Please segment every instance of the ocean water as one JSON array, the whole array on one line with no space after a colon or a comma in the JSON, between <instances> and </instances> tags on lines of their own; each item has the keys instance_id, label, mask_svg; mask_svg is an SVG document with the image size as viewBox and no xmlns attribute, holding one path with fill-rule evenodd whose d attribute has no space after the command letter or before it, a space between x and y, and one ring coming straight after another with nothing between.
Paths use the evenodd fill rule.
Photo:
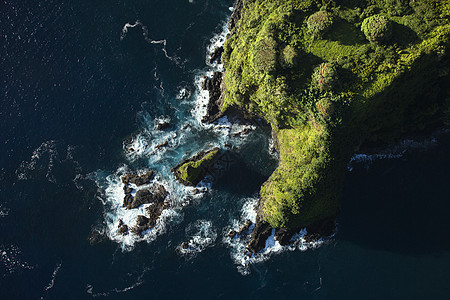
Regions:
<instances>
[{"instance_id":1,"label":"ocean water","mask_svg":"<svg viewBox=\"0 0 450 300\"><path fill-rule=\"evenodd\" d=\"M446 131L418 141L406 140L382 153L355 155L349 163L335 236L312 244L303 243L303 230L296 236L297 246L282 247L270 237L262 253L249 259L244 258L245 237L231 240L225 234L255 217L254 206L258 189L276 167L278 158L271 151L270 129L254 124L238 125L225 118L210 126L200 123L208 93L200 90L201 78L223 67L207 62L208 53L223 41L233 1L185 0L148 1L98 1L48 0L44 1L2 1L0 8L1 23L0 196L0 299L141 299L145 298L228 299L361 299L448 299L450 295L449 199L450 139ZM130 234L124 237L116 232L119 219L131 226L143 209L125 210L121 207L123 193L120 176L128 172L142 172L156 170L156 180L167 188L172 205L153 228L140 237ZM228 150L221 159L223 170L198 185L198 194L176 182L169 169L192 154L215 146ZM93 229L103 232L107 238L101 243L92 246L87 239ZM163 120L170 121L170 127L163 131L156 130L154 125ZM157 145L168 141L167 147L156 149ZM181 247L183 242L190 244L188 250Z\"/></svg>"}]
</instances>

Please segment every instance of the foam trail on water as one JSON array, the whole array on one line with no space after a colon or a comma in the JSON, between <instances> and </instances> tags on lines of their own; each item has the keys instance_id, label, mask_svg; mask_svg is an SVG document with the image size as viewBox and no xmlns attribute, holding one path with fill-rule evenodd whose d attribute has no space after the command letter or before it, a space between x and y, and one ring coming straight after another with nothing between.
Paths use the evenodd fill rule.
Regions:
<instances>
[{"instance_id":1,"label":"foam trail on water","mask_svg":"<svg viewBox=\"0 0 450 300\"><path fill-rule=\"evenodd\" d=\"M363 163L367 169L370 165L374 162L378 160L393 159L399 159L403 157L410 151L426 150L433 146L437 145L438 141L436 137L432 136L433 137L428 138L418 141L410 139L406 139L384 150L379 153L369 154L358 153L353 155L347 165L347 170L352 171L355 165L359 163Z\"/></svg>"},{"instance_id":2,"label":"foam trail on water","mask_svg":"<svg viewBox=\"0 0 450 300\"><path fill-rule=\"evenodd\" d=\"M127 292L137 287L138 287L144 283L144 279L143 281L144 276L148 270L146 267L142 272L136 279L134 283L130 286L121 289L117 288L115 288L107 292L103 292L93 293L94 288L91 284L87 284L86 287L86 293L91 295L91 296L95 298L98 297L108 297L112 295L110 294L118 294Z\"/></svg>"},{"instance_id":3,"label":"foam trail on water","mask_svg":"<svg viewBox=\"0 0 450 300\"><path fill-rule=\"evenodd\" d=\"M162 50L166 58L176 63L177 65L180 64L181 59L179 57L175 56L169 56L169 55L166 48L167 44L167 40L166 39L158 40L154 40L149 37L149 31L147 27L140 20L136 20L133 24L127 23L123 26L120 38L121 42L126 36L129 28L133 28L139 26L141 27L145 41L146 41L151 44L159 44L163 45Z\"/></svg>"}]
</instances>

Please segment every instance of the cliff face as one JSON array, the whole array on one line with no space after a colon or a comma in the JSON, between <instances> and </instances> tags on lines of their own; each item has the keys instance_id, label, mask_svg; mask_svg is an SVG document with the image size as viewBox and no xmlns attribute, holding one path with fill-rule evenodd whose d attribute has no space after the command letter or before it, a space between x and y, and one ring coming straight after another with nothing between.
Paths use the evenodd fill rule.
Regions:
<instances>
[{"instance_id":1,"label":"cliff face","mask_svg":"<svg viewBox=\"0 0 450 300\"><path fill-rule=\"evenodd\" d=\"M303 227L335 214L338 207L338 201L346 165L353 152L362 144L391 142L405 133L422 130L447 122L450 118L449 79L450 1L424 0L408 1L400 0L380 1L337 0L333 1L299 0L245 0L237 2L242 8L233 20L232 33L225 44L222 58L226 68L225 81L226 88L223 109L235 106L263 117L272 125L277 136L280 155L279 167L262 187L260 193L259 219L277 228Z\"/></svg>"}]
</instances>

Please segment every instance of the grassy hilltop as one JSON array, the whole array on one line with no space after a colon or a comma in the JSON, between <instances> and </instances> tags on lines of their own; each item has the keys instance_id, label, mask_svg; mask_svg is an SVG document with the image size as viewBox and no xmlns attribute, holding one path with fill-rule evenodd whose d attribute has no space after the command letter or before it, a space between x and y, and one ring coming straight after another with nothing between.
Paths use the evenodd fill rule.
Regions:
<instances>
[{"instance_id":1,"label":"grassy hilltop","mask_svg":"<svg viewBox=\"0 0 450 300\"><path fill-rule=\"evenodd\" d=\"M356 149L363 144L391 142L403 134L427 129L450 121L449 76L450 0L322 0L244 0L241 17L224 47L223 59L226 71L225 78L226 89L223 110L235 106L263 117L269 122L276 133L280 155L280 165L261 189L260 215L274 227L296 227L305 226L336 213L341 188L347 162Z\"/></svg>"}]
</instances>

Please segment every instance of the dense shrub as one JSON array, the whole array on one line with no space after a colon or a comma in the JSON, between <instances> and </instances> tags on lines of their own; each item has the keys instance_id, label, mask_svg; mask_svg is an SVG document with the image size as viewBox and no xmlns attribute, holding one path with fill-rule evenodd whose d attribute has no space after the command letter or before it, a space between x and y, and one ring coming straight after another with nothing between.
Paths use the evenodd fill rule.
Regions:
<instances>
[{"instance_id":1,"label":"dense shrub","mask_svg":"<svg viewBox=\"0 0 450 300\"><path fill-rule=\"evenodd\" d=\"M332 63L322 63L322 64L315 68L315 69L312 76L312 83L313 87L317 88L322 91L328 91L332 89L335 85L338 79L338 77L335 65Z\"/></svg>"},{"instance_id":2,"label":"dense shrub","mask_svg":"<svg viewBox=\"0 0 450 300\"><path fill-rule=\"evenodd\" d=\"M275 40L271 37L266 37L261 39L255 43L254 48L252 54L252 63L255 69L259 72L267 74L276 70L277 62L277 53L276 49L277 45Z\"/></svg>"},{"instance_id":3,"label":"dense shrub","mask_svg":"<svg viewBox=\"0 0 450 300\"><path fill-rule=\"evenodd\" d=\"M291 68L295 66L296 65L297 57L297 53L295 49L292 46L288 45L283 49L281 57L281 64L283 68Z\"/></svg>"},{"instance_id":4,"label":"dense shrub","mask_svg":"<svg viewBox=\"0 0 450 300\"><path fill-rule=\"evenodd\" d=\"M375 15L364 19L364 20L361 26L361 30L365 35L366 39L373 43L381 43L387 41L391 37L392 33L392 25L389 19L382 15Z\"/></svg>"},{"instance_id":5,"label":"dense shrub","mask_svg":"<svg viewBox=\"0 0 450 300\"><path fill-rule=\"evenodd\" d=\"M316 107L321 116L321 117L325 119L329 117L334 113L335 107L332 101L328 98L322 98L316 103Z\"/></svg>"},{"instance_id":6,"label":"dense shrub","mask_svg":"<svg viewBox=\"0 0 450 300\"><path fill-rule=\"evenodd\" d=\"M322 37L325 32L330 28L333 23L333 18L332 14L326 11L319 11L309 16L309 17L307 21L307 26L308 30L313 36L317 38Z\"/></svg>"},{"instance_id":7,"label":"dense shrub","mask_svg":"<svg viewBox=\"0 0 450 300\"><path fill-rule=\"evenodd\" d=\"M409 5L410 0L385 0L385 4L384 7L390 16L402 16L411 13L412 11L411 7Z\"/></svg>"}]
</instances>

